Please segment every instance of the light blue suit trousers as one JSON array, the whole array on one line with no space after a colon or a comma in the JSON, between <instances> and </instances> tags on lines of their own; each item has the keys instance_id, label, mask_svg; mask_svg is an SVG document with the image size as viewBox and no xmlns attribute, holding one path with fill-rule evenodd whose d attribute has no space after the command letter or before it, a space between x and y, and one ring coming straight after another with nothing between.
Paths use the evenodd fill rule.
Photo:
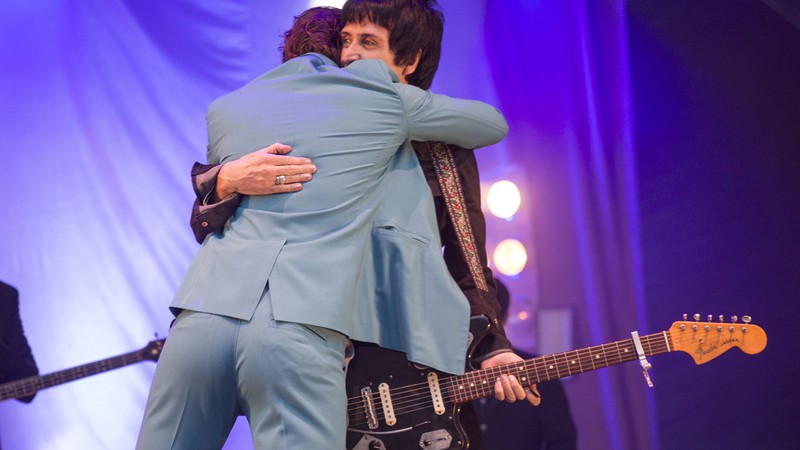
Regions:
<instances>
[{"instance_id":1,"label":"light blue suit trousers","mask_svg":"<svg viewBox=\"0 0 800 450\"><path fill-rule=\"evenodd\" d=\"M328 329L274 320L268 291L258 305L251 321L186 310L178 316L163 349L147 406L147 412L136 450L178 449L193 450L217 450L223 446L240 411L247 417L256 449L282 450L299 449L343 449L347 415L343 365L346 339L343 335Z\"/></svg>"}]
</instances>

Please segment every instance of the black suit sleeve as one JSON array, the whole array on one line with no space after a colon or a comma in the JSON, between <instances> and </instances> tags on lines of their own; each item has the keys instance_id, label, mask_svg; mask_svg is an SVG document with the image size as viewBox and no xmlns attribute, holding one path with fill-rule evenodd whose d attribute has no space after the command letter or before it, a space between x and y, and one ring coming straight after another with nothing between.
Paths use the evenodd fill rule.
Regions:
<instances>
[{"instance_id":1,"label":"black suit sleeve","mask_svg":"<svg viewBox=\"0 0 800 450\"><path fill-rule=\"evenodd\" d=\"M39 374L31 349L24 334L19 312L19 294L15 288L0 281L0 383L5 383L19 379L34 376ZM34 396L19 399L25 402L30 402Z\"/></svg>"},{"instance_id":2,"label":"black suit sleeve","mask_svg":"<svg viewBox=\"0 0 800 450\"><path fill-rule=\"evenodd\" d=\"M191 170L192 183L196 197L192 209L190 224L196 239L198 243L202 243L207 235L222 231L225 225L235 212L243 196L238 193L233 193L224 199L216 199L215 190L217 178L221 165L207 165L195 163Z\"/></svg>"},{"instance_id":3,"label":"black suit sleeve","mask_svg":"<svg viewBox=\"0 0 800 450\"><path fill-rule=\"evenodd\" d=\"M469 301L472 315L486 315L492 324L488 334L474 353L477 362L499 352L511 351L511 345L506 337L504 328L499 319L499 305L496 299L496 287L492 272L488 265L488 257L486 251L486 229L485 220L481 207L480 181L477 162L474 151L448 145L452 153L463 192L468 216L473 233L477 252L483 274L490 292L481 291L476 285L461 247L431 160L426 147L423 143L412 142L434 197L445 262L451 275Z\"/></svg>"}]
</instances>

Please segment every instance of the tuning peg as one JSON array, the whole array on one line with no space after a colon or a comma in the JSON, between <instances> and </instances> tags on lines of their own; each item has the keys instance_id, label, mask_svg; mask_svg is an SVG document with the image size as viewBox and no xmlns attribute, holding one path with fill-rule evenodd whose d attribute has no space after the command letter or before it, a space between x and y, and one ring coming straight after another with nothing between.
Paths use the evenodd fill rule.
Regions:
<instances>
[{"instance_id":1,"label":"tuning peg","mask_svg":"<svg viewBox=\"0 0 800 450\"><path fill-rule=\"evenodd\" d=\"M731 317L732 324L733 323L737 323L738 319L738 317L734 315L734 316Z\"/></svg>"},{"instance_id":2,"label":"tuning peg","mask_svg":"<svg viewBox=\"0 0 800 450\"><path fill-rule=\"evenodd\" d=\"M724 317L723 315L719 315L719 320L720 322L724 322Z\"/></svg>"},{"instance_id":3,"label":"tuning peg","mask_svg":"<svg viewBox=\"0 0 800 450\"><path fill-rule=\"evenodd\" d=\"M684 313L683 316L683 321L687 321L688 319L688 314Z\"/></svg>"},{"instance_id":4,"label":"tuning peg","mask_svg":"<svg viewBox=\"0 0 800 450\"><path fill-rule=\"evenodd\" d=\"M746 324L749 324L751 321L752 320L750 316L746 315L745 314L742 318L742 322Z\"/></svg>"},{"instance_id":5,"label":"tuning peg","mask_svg":"<svg viewBox=\"0 0 800 450\"><path fill-rule=\"evenodd\" d=\"M707 322L711 322L713 320L713 316L710 314L708 314L707 317Z\"/></svg>"},{"instance_id":6,"label":"tuning peg","mask_svg":"<svg viewBox=\"0 0 800 450\"><path fill-rule=\"evenodd\" d=\"M693 317L695 321L699 321L701 316L700 315L699 313L695 313L693 316Z\"/></svg>"}]
</instances>

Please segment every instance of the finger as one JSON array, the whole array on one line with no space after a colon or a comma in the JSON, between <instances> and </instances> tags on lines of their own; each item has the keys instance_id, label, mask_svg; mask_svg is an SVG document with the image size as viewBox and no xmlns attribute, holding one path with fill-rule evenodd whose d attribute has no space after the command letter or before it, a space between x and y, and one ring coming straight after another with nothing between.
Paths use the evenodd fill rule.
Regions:
<instances>
[{"instance_id":1,"label":"finger","mask_svg":"<svg viewBox=\"0 0 800 450\"><path fill-rule=\"evenodd\" d=\"M292 183L288 184L276 185L269 189L268 194L275 194L295 192L302 189L302 183Z\"/></svg>"},{"instance_id":2,"label":"finger","mask_svg":"<svg viewBox=\"0 0 800 450\"><path fill-rule=\"evenodd\" d=\"M512 385L512 380L514 380L513 376L502 375L504 395L506 402L512 403L517 400L516 393Z\"/></svg>"},{"instance_id":3,"label":"finger","mask_svg":"<svg viewBox=\"0 0 800 450\"><path fill-rule=\"evenodd\" d=\"M532 405L537 406L541 403L542 399L541 400L541 395L538 391L536 384L532 385L526 390L527 394L526 398Z\"/></svg>"},{"instance_id":4,"label":"finger","mask_svg":"<svg viewBox=\"0 0 800 450\"><path fill-rule=\"evenodd\" d=\"M511 385L511 378L504 374L500 376L498 383L502 392L501 398L497 396L497 386L495 390L496 396L499 400L504 400L507 402L512 403L516 401L515 393Z\"/></svg>"},{"instance_id":5,"label":"finger","mask_svg":"<svg viewBox=\"0 0 800 450\"><path fill-rule=\"evenodd\" d=\"M307 174L311 174L316 173L317 169L316 165L310 163L310 162L297 165L291 165L281 166L278 170L280 173L288 177L289 176Z\"/></svg>"},{"instance_id":6,"label":"finger","mask_svg":"<svg viewBox=\"0 0 800 450\"><path fill-rule=\"evenodd\" d=\"M533 405L534 406L538 406L541 402L541 397L537 397L537 396L530 392L528 392L526 397L527 401Z\"/></svg>"},{"instance_id":7,"label":"finger","mask_svg":"<svg viewBox=\"0 0 800 450\"><path fill-rule=\"evenodd\" d=\"M309 158L280 155L266 154L268 155L263 155L267 158L263 162L270 165L283 167L284 166L291 168L300 168L304 171L316 170L316 166L314 166Z\"/></svg>"},{"instance_id":8,"label":"finger","mask_svg":"<svg viewBox=\"0 0 800 450\"><path fill-rule=\"evenodd\" d=\"M509 378L509 385L513 392L513 396L515 400L520 400L526 398L526 391L519 383L515 377L512 374Z\"/></svg>"},{"instance_id":9,"label":"finger","mask_svg":"<svg viewBox=\"0 0 800 450\"><path fill-rule=\"evenodd\" d=\"M502 401L505 399L505 395L503 387L502 381L499 377L495 384L495 389L494 387L495 394L495 398L500 401Z\"/></svg>"},{"instance_id":10,"label":"finger","mask_svg":"<svg viewBox=\"0 0 800 450\"><path fill-rule=\"evenodd\" d=\"M278 143L275 143L267 147L257 151L259 152L282 155L287 153L291 151L292 147L290 146Z\"/></svg>"},{"instance_id":11,"label":"finger","mask_svg":"<svg viewBox=\"0 0 800 450\"><path fill-rule=\"evenodd\" d=\"M303 173L295 175L285 175L285 184L294 183L301 183L310 181L312 178L312 173Z\"/></svg>"}]
</instances>

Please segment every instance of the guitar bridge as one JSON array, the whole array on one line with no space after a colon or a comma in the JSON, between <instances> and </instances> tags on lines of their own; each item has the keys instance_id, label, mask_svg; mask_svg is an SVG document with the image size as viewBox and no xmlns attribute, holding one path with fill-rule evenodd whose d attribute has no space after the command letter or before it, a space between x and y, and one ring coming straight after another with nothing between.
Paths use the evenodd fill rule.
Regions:
<instances>
[{"instance_id":1,"label":"guitar bridge","mask_svg":"<svg viewBox=\"0 0 800 450\"><path fill-rule=\"evenodd\" d=\"M378 428L378 422L377 417L375 411L375 406L373 400L371 388L368 386L361 389L361 395L368 427L370 430L374 430Z\"/></svg>"}]
</instances>

